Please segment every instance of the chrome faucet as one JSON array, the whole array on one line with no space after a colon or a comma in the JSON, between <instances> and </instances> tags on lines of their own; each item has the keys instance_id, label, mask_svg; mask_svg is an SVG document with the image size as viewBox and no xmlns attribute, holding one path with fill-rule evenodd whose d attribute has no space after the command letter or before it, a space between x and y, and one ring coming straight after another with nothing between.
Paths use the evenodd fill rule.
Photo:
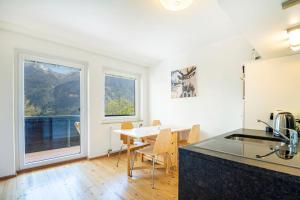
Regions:
<instances>
[{"instance_id":1,"label":"chrome faucet","mask_svg":"<svg viewBox=\"0 0 300 200\"><path fill-rule=\"evenodd\" d=\"M289 135L290 135L289 139L286 135L275 129L270 125L267 123L263 121L258 119L257 122L259 122L263 123L269 127L273 129L273 131L280 135L285 141L285 143L295 145L299 144L298 143L298 133L297 131L292 129L284 128L282 129L289 130Z\"/></svg>"}]
</instances>

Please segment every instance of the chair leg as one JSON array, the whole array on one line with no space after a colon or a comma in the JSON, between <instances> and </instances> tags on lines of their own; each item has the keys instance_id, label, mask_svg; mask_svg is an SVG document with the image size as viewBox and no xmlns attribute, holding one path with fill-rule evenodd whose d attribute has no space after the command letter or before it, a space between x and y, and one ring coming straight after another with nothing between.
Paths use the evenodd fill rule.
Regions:
<instances>
[{"instance_id":1,"label":"chair leg","mask_svg":"<svg viewBox=\"0 0 300 200\"><path fill-rule=\"evenodd\" d=\"M165 154L164 157L164 163L166 170L165 172L167 173L165 174L169 174L169 163L168 154Z\"/></svg>"},{"instance_id":2,"label":"chair leg","mask_svg":"<svg viewBox=\"0 0 300 200\"><path fill-rule=\"evenodd\" d=\"M116 167L117 165L117 168L120 160L120 155L122 151L123 145L122 145L119 152L118 153L118 159Z\"/></svg>"},{"instance_id":3,"label":"chair leg","mask_svg":"<svg viewBox=\"0 0 300 200\"><path fill-rule=\"evenodd\" d=\"M155 166L155 157L152 157L152 189L154 189L154 180Z\"/></svg>"},{"instance_id":4,"label":"chair leg","mask_svg":"<svg viewBox=\"0 0 300 200\"><path fill-rule=\"evenodd\" d=\"M131 170L130 173L132 177L132 173L134 168L134 163L136 159L137 153L138 152L134 152L134 155L132 159L131 160Z\"/></svg>"}]
</instances>

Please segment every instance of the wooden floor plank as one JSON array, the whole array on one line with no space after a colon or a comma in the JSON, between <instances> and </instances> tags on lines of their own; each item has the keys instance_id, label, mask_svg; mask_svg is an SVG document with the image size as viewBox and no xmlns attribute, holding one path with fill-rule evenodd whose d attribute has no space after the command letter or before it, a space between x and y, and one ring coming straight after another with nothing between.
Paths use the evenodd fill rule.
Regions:
<instances>
[{"instance_id":1,"label":"wooden floor plank","mask_svg":"<svg viewBox=\"0 0 300 200\"><path fill-rule=\"evenodd\" d=\"M157 199L170 200L178 198L177 183L178 178L176 174L170 174L166 175L164 169L160 169L156 170L155 189L151 187L151 169L137 170L133 172L133 178L127 177L127 159L126 154L122 154L119 167L116 168L117 156L108 157L91 160L80 161L63 165L42 169L21 174L16 177L0 182L0 200L4 200L9 199L13 200L17 199L24 200L47 199L56 200L60 199L69 200L96 200L100 199L117 200L150 200ZM143 165L150 166L151 162L144 162ZM139 160L135 165L138 166L142 164Z\"/></svg>"}]
</instances>

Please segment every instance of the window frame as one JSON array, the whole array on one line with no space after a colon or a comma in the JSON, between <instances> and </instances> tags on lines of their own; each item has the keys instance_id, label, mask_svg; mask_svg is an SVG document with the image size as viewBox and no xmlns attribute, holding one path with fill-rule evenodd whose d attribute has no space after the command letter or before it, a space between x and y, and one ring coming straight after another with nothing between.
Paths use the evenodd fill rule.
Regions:
<instances>
[{"instance_id":1,"label":"window frame","mask_svg":"<svg viewBox=\"0 0 300 200\"><path fill-rule=\"evenodd\" d=\"M139 120L140 116L140 105L141 83L141 78L140 74L138 74L130 72L126 72L117 70L109 69L105 68L103 71L103 98L103 121L106 122L120 122L128 120L129 121L135 121ZM134 79L135 81L135 106L134 104L135 110L135 115L131 116L106 116L105 109L105 94L106 96L105 89L105 79L107 75L130 79Z\"/></svg>"}]
</instances>

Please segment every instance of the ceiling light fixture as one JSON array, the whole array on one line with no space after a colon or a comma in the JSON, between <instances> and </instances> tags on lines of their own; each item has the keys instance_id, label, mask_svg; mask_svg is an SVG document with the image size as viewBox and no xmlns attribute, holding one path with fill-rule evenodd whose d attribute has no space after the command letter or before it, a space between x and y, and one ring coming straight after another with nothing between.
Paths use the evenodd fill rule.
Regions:
<instances>
[{"instance_id":1,"label":"ceiling light fixture","mask_svg":"<svg viewBox=\"0 0 300 200\"><path fill-rule=\"evenodd\" d=\"M193 0L160 0L161 3L165 9L173 11L177 11L182 10L190 6L193 2Z\"/></svg>"},{"instance_id":2,"label":"ceiling light fixture","mask_svg":"<svg viewBox=\"0 0 300 200\"><path fill-rule=\"evenodd\" d=\"M290 48L294 51L300 51L300 25L293 27L288 29L287 31L289 36Z\"/></svg>"}]
</instances>

